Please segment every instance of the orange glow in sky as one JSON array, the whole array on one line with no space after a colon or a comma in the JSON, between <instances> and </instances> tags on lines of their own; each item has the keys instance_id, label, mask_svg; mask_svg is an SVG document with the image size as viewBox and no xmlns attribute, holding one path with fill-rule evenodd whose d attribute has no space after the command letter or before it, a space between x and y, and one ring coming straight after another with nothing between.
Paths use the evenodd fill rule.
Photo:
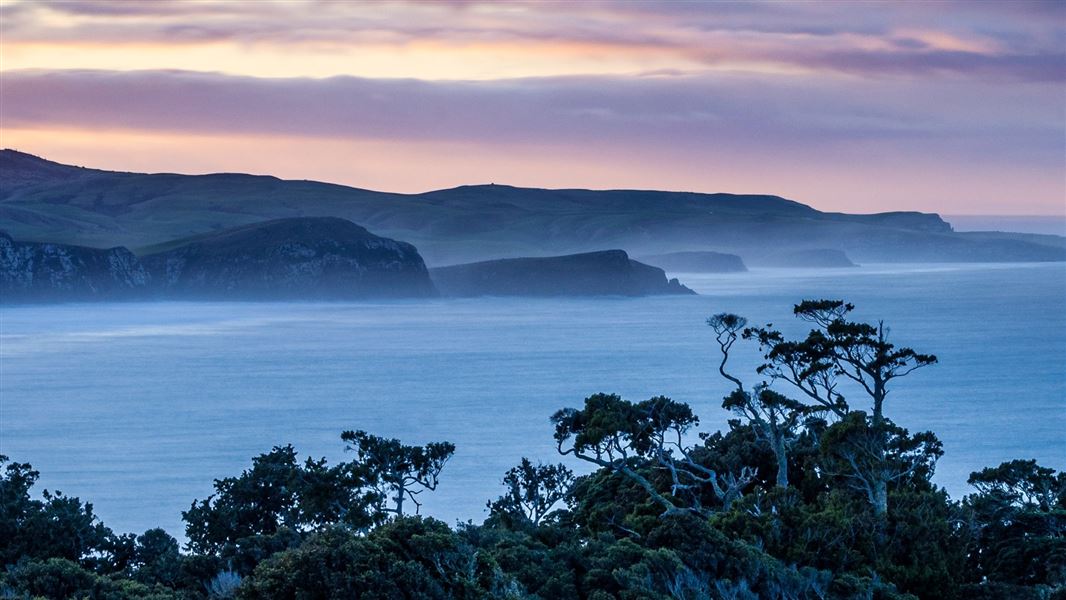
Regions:
<instances>
[{"instance_id":1,"label":"orange glow in sky","mask_svg":"<svg viewBox=\"0 0 1066 600\"><path fill-rule=\"evenodd\" d=\"M0 144L67 163L122 170L188 172L245 171L407 193L488 181L538 187L642 188L779 194L829 211L925 210L953 214L1066 214L1066 130L1062 9L1052 5L829 4L527 3L170 2L139 3L101 0L44 3L0 0Z\"/></svg>"}]
</instances>

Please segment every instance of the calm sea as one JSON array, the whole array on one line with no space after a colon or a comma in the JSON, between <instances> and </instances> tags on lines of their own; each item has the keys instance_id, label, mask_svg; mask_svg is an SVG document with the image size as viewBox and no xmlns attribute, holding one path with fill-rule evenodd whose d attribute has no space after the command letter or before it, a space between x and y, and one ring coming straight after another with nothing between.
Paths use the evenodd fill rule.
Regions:
<instances>
[{"instance_id":1,"label":"calm sea","mask_svg":"<svg viewBox=\"0 0 1066 600\"><path fill-rule=\"evenodd\" d=\"M358 428L412 442L451 440L459 448L422 512L450 521L483 518L485 501L499 495L501 474L523 456L557 462L548 416L596 392L617 392L634 401L662 394L695 406L707 431L723 426L729 415L719 407L727 387L715 374L716 353L705 317L726 310L800 334L806 328L791 317L791 305L802 298L844 298L856 304L859 318L886 320L896 342L939 355L941 363L904 378L889 397L887 413L906 428L935 430L947 448L935 477L956 497L965 493L968 472L1012 458L1036 458L1049 466L1066 469L1066 265L886 265L834 271L761 271L731 275L680 275L700 296L685 297L570 299L475 299L352 304L160 303L6 307L0 310L0 452L41 470L41 486L90 500L105 523L121 533L161 526L181 537L180 511L211 493L212 479L237 474L258 454L277 444L293 443L302 454L343 459L340 431ZM755 355L738 356L737 372L751 372Z\"/></svg>"}]
</instances>

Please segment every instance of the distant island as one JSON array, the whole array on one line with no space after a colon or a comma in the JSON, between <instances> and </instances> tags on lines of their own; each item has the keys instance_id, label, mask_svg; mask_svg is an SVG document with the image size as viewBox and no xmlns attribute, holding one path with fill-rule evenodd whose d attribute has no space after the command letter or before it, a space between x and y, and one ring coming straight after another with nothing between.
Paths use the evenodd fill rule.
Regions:
<instances>
[{"instance_id":1,"label":"distant island","mask_svg":"<svg viewBox=\"0 0 1066 600\"><path fill-rule=\"evenodd\" d=\"M841 252L854 262L953 262L1066 261L1066 237L1010 234L957 233L935 213L897 212L864 215L824 212L778 196L630 190L554 190L480 184L410 195L381 192L310 181L286 181L274 177L237 174L188 175L115 172L64 165L13 150L1 150L0 155L0 227L17 240L57 243L100 248L126 247L139 254L170 241L281 218L339 216L382 236L415 245L429 267L505 258L566 255L621 247L635 257L697 250L739 255L750 265L761 256L822 248Z\"/></svg>"},{"instance_id":2,"label":"distant island","mask_svg":"<svg viewBox=\"0 0 1066 600\"><path fill-rule=\"evenodd\" d=\"M668 279L662 269L633 260L622 250L605 251L564 256L496 260L431 269L431 276L443 295L451 296L570 296L611 295L634 296L676 294L696 294L692 290L680 284L677 279Z\"/></svg>"}]
</instances>

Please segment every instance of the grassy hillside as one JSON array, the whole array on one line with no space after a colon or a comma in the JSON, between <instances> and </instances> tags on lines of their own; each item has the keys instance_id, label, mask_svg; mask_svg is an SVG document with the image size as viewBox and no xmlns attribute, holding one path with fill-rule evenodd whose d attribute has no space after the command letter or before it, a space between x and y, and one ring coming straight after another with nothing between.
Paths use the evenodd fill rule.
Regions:
<instances>
[{"instance_id":1,"label":"grassy hillside","mask_svg":"<svg viewBox=\"0 0 1066 600\"><path fill-rule=\"evenodd\" d=\"M190 175L121 173L67 166L8 149L0 152L0 227L18 239L61 242L101 247L123 245L141 252L165 248L174 241L244 224L285 217L334 216L352 220L377 234L414 243L429 263L439 265L502 257L537 256L619 248L638 255L677 251L706 250L735 253L747 259L791 249L828 248L841 250L857 261L1064 260L1064 247L1024 239L960 236L935 214L901 213L858 215L820 212L808 206L775 196L620 190L604 191L531 189L497 185L468 186L413 195L386 193L323 183L237 174Z\"/></svg>"}]
</instances>

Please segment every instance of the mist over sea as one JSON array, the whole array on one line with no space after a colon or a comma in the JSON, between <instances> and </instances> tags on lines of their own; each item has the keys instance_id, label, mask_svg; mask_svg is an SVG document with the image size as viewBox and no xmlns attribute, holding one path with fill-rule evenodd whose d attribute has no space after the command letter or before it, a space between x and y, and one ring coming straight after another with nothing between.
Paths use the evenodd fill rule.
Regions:
<instances>
[{"instance_id":1,"label":"mist over sea","mask_svg":"<svg viewBox=\"0 0 1066 600\"><path fill-rule=\"evenodd\" d=\"M1066 235L1066 215L1020 216L1004 215L944 215L944 219L950 223L955 231L961 232L976 231L1005 231L1023 233L1059 235Z\"/></svg>"},{"instance_id":2,"label":"mist over sea","mask_svg":"<svg viewBox=\"0 0 1066 600\"><path fill-rule=\"evenodd\" d=\"M705 317L723 310L745 315L755 324L770 322L792 336L807 329L791 316L791 305L804 298L843 298L856 304L858 319L887 321L894 342L938 355L941 363L900 380L886 403L887 414L906 428L934 430L946 446L935 480L956 497L966 493L968 472L1014 458L1035 458L1050 468L1066 469L1066 267L1060 263L1013 265L885 265L833 270L763 270L731 275L678 275L703 295L638 298L548 299L485 298L342 304L256 303L133 303L3 307L0 311L0 453L41 470L41 487L83 497L109 526L122 533L161 526L181 538L180 512L211 493L213 478L235 475L273 445L293 443L301 454L345 459L340 431L357 428L415 443L450 439L459 450L443 472L441 489L427 496L423 512L448 521L484 518L484 501L497 497L503 472L523 456L557 462L548 416L596 392L616 392L634 401L661 394L692 404L707 431L723 427L730 415L719 407L728 386L716 374L717 353ZM755 352L739 355L732 369L754 383ZM848 396L857 408L867 408L856 392Z\"/></svg>"}]
</instances>

